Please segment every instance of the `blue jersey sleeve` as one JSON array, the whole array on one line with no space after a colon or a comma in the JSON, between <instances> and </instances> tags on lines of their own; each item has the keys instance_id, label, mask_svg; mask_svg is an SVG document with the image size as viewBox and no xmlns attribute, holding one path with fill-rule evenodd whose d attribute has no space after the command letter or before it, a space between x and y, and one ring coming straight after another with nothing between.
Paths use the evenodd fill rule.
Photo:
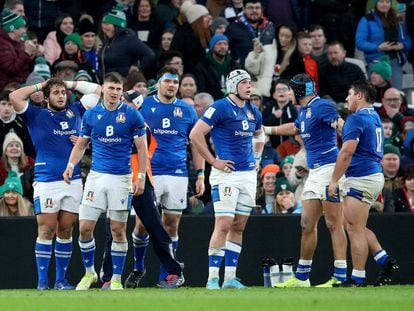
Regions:
<instances>
[{"instance_id":1,"label":"blue jersey sleeve","mask_svg":"<svg viewBox=\"0 0 414 311\"><path fill-rule=\"evenodd\" d=\"M359 119L357 114L353 114L348 116L342 130L342 141L345 142L349 140L359 140L363 131L363 120Z\"/></svg>"},{"instance_id":2,"label":"blue jersey sleeve","mask_svg":"<svg viewBox=\"0 0 414 311\"><path fill-rule=\"evenodd\" d=\"M22 113L20 115L25 123L27 125L31 124L34 120L39 114L41 112L41 108L36 106L29 100L28 103L27 109Z\"/></svg>"},{"instance_id":3,"label":"blue jersey sleeve","mask_svg":"<svg viewBox=\"0 0 414 311\"><path fill-rule=\"evenodd\" d=\"M224 109L220 109L221 103L222 102L216 102L206 110L201 118L204 122L206 122L209 126L214 127L214 126L222 121L225 115L225 111Z\"/></svg>"},{"instance_id":4,"label":"blue jersey sleeve","mask_svg":"<svg viewBox=\"0 0 414 311\"><path fill-rule=\"evenodd\" d=\"M133 110L132 113L133 113L132 118L132 123L131 121L133 136L134 138L139 137L140 137L146 134L146 131L144 119L142 115L139 111L135 110Z\"/></svg>"},{"instance_id":5,"label":"blue jersey sleeve","mask_svg":"<svg viewBox=\"0 0 414 311\"><path fill-rule=\"evenodd\" d=\"M318 114L321 121L330 125L331 124L339 118L340 116L336 109L335 105L333 102L326 100L322 100L318 105L317 110L317 114Z\"/></svg>"},{"instance_id":6,"label":"blue jersey sleeve","mask_svg":"<svg viewBox=\"0 0 414 311\"><path fill-rule=\"evenodd\" d=\"M80 135L82 137L91 137L92 128L91 125L90 121L92 113L92 110L88 110L84 115L82 121L82 125Z\"/></svg>"}]
</instances>

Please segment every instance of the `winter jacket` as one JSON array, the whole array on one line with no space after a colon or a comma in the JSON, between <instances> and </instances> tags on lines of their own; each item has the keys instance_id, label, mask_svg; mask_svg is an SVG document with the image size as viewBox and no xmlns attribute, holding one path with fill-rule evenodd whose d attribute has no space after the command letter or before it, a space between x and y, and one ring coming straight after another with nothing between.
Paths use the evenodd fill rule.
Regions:
<instances>
[{"instance_id":1,"label":"winter jacket","mask_svg":"<svg viewBox=\"0 0 414 311\"><path fill-rule=\"evenodd\" d=\"M27 77L32 71L34 67L34 61L29 55L25 53L24 43L20 41L16 41L11 39L9 35L2 29L0 29L0 89L2 89L7 83L12 82L16 82L21 83L25 82Z\"/></svg>"},{"instance_id":2,"label":"winter jacket","mask_svg":"<svg viewBox=\"0 0 414 311\"><path fill-rule=\"evenodd\" d=\"M255 76L257 80L256 84L262 96L270 97L270 91L274 69L275 63L276 65L277 53L276 41L274 38L272 44L268 44L263 46L263 52L257 54L254 50L249 53L245 61L245 67L249 72L251 74Z\"/></svg>"},{"instance_id":3,"label":"winter jacket","mask_svg":"<svg viewBox=\"0 0 414 311\"><path fill-rule=\"evenodd\" d=\"M103 46L99 52L99 58L100 64L99 72L100 79L107 73L112 72L117 72L123 76L126 77L131 66L136 66L139 61L139 68L147 78L149 72L154 68L152 68L155 64L155 53L145 44L140 40L138 38L135 32L127 28L125 29L121 29L116 33L114 37L103 42Z\"/></svg>"},{"instance_id":4,"label":"winter jacket","mask_svg":"<svg viewBox=\"0 0 414 311\"><path fill-rule=\"evenodd\" d=\"M385 41L384 36L384 28L382 24L381 20L377 13L373 11L361 19L358 25L355 38L357 48L364 52L366 61L371 62L378 59L385 54L384 51L381 51L378 49L379 45ZM403 54L406 61L407 54L412 46L412 41L407 32L406 24L401 22L398 26L398 41L404 44Z\"/></svg>"}]
</instances>

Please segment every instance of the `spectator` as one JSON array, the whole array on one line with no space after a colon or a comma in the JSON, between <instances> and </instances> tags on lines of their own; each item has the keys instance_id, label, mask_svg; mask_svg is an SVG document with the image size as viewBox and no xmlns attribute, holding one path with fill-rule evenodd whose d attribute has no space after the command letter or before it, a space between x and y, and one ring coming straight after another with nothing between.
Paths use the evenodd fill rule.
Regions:
<instances>
[{"instance_id":1,"label":"spectator","mask_svg":"<svg viewBox=\"0 0 414 311\"><path fill-rule=\"evenodd\" d=\"M355 37L356 45L360 50L364 52L365 58L369 69L373 66L375 61L379 60L382 55L388 55L391 61L392 73L392 86L398 89L402 89L402 67L406 62L408 52L413 44L407 33L406 24L398 20L396 12L391 6L391 0L380 0L376 2L374 10L369 13L364 17L359 22Z\"/></svg>"},{"instance_id":2,"label":"spectator","mask_svg":"<svg viewBox=\"0 0 414 311\"><path fill-rule=\"evenodd\" d=\"M385 179L384 188L382 192L383 200L383 212L410 212L411 210L410 204L404 192L404 178L402 170L400 170L400 150L396 147L392 145L385 145L383 158L381 162Z\"/></svg>"},{"instance_id":3,"label":"spectator","mask_svg":"<svg viewBox=\"0 0 414 311\"><path fill-rule=\"evenodd\" d=\"M2 197L0 200L0 216L30 216L34 215L32 205L31 203L22 197L23 191L20 181L17 177L15 172L10 172L4 184L5 185L0 186L0 197Z\"/></svg>"},{"instance_id":4,"label":"spectator","mask_svg":"<svg viewBox=\"0 0 414 311\"><path fill-rule=\"evenodd\" d=\"M342 44L336 40L328 44L327 57L328 55L328 63L319 69L320 85L319 95L329 97L338 103L344 103L349 89L352 82L363 80L366 80L363 72L357 65L350 63L344 61L347 53Z\"/></svg>"},{"instance_id":5,"label":"spectator","mask_svg":"<svg viewBox=\"0 0 414 311\"><path fill-rule=\"evenodd\" d=\"M155 6L154 5L153 0L137 0L133 7L133 11L132 18L128 22L128 27L136 31L138 38L144 43L151 48L154 52L158 50L160 46L162 33L164 26L160 21L154 11Z\"/></svg>"},{"instance_id":6,"label":"spectator","mask_svg":"<svg viewBox=\"0 0 414 311\"><path fill-rule=\"evenodd\" d=\"M151 71L155 63L155 55L153 51L138 38L134 32L126 27L126 18L124 13L114 8L111 12L107 13L103 18L101 26L104 35L103 46L99 53L100 67L100 77L102 77L108 72L118 72L124 77L126 77L131 66L136 65L139 60L139 67L146 77Z\"/></svg>"},{"instance_id":7,"label":"spectator","mask_svg":"<svg viewBox=\"0 0 414 311\"><path fill-rule=\"evenodd\" d=\"M264 214L273 214L273 208L275 197L275 191L276 175L280 170L279 165L275 164L269 164L264 166L260 174L260 184L257 192L256 203L256 208L260 208L255 213Z\"/></svg>"},{"instance_id":8,"label":"spectator","mask_svg":"<svg viewBox=\"0 0 414 311\"><path fill-rule=\"evenodd\" d=\"M318 62L318 67L321 67L326 64L327 60L327 39L325 35L323 27L319 25L315 24L310 26L309 31L312 41L312 50L311 54L314 59Z\"/></svg>"},{"instance_id":9,"label":"spectator","mask_svg":"<svg viewBox=\"0 0 414 311\"><path fill-rule=\"evenodd\" d=\"M278 49L274 73L274 78L280 77L285 79L289 79L297 74L304 73L305 71L304 63L301 57L297 48L297 35L296 26L292 24L282 24L278 27L276 36L277 42L277 47Z\"/></svg>"},{"instance_id":10,"label":"spectator","mask_svg":"<svg viewBox=\"0 0 414 311\"><path fill-rule=\"evenodd\" d=\"M402 131L401 127L403 118L409 116L414 116L414 109L410 108L403 102L401 94L399 90L395 88L389 88L384 94L382 105L381 107L377 108L379 114L381 118L389 117L393 122L395 127L400 131Z\"/></svg>"},{"instance_id":11,"label":"spectator","mask_svg":"<svg viewBox=\"0 0 414 311\"><path fill-rule=\"evenodd\" d=\"M42 90L38 90L40 91L34 93L30 95L30 99L34 105L44 108L45 106L44 99L44 95ZM28 77L26 81L26 85L33 85L35 84L44 82L45 80L41 75L36 72L32 72Z\"/></svg>"},{"instance_id":12,"label":"spectator","mask_svg":"<svg viewBox=\"0 0 414 311\"><path fill-rule=\"evenodd\" d=\"M170 50L172 41L175 33L175 30L169 29L165 29L162 34L161 37L161 41L160 46L158 50L157 56L158 58L161 54L166 52Z\"/></svg>"},{"instance_id":13,"label":"spectator","mask_svg":"<svg viewBox=\"0 0 414 311\"><path fill-rule=\"evenodd\" d=\"M245 68L254 76L257 81L256 86L264 96L269 97L273 74L274 74L274 66L276 62L277 57L277 53L276 40L274 39L271 44L263 45L258 39L254 39L253 49L247 56L245 63Z\"/></svg>"},{"instance_id":14,"label":"spectator","mask_svg":"<svg viewBox=\"0 0 414 311\"><path fill-rule=\"evenodd\" d=\"M371 68L370 81L377 91L376 102L382 102L384 95L385 91L391 87L391 83L390 83L392 75L392 69L389 61L389 57L386 55L380 58L379 61L374 64Z\"/></svg>"},{"instance_id":15,"label":"spectator","mask_svg":"<svg viewBox=\"0 0 414 311\"><path fill-rule=\"evenodd\" d=\"M274 207L273 211L277 214L300 214L302 209L300 201L296 200L293 189L289 183L283 172L279 172L276 176L275 194Z\"/></svg>"},{"instance_id":16,"label":"spectator","mask_svg":"<svg viewBox=\"0 0 414 311\"><path fill-rule=\"evenodd\" d=\"M23 145L27 155L33 157L35 156L35 152L30 135L25 123L19 115L17 115L9 99L9 95L10 91L4 91L0 93L0 146L2 146L5 140L5 136L10 132L17 134L23 142ZM0 151L0 157L3 153L2 149Z\"/></svg>"},{"instance_id":17,"label":"spectator","mask_svg":"<svg viewBox=\"0 0 414 311\"><path fill-rule=\"evenodd\" d=\"M391 119L387 117L383 117L381 120L384 131L384 145L391 144L398 147L401 145L401 138L399 128L398 126L394 125L394 123Z\"/></svg>"},{"instance_id":18,"label":"spectator","mask_svg":"<svg viewBox=\"0 0 414 311\"><path fill-rule=\"evenodd\" d=\"M79 68L77 64L73 61L69 60L62 60L60 61L55 63L54 67L55 75L56 77L65 81L73 81L76 74Z\"/></svg>"},{"instance_id":19,"label":"spectator","mask_svg":"<svg viewBox=\"0 0 414 311\"><path fill-rule=\"evenodd\" d=\"M89 17L85 14L80 20L78 24L78 33L81 35L82 47L81 49L86 59L91 65L95 73L98 71L99 67L98 54L97 49L98 45L97 38L96 33L97 35L97 28L93 21L92 17Z\"/></svg>"},{"instance_id":20,"label":"spectator","mask_svg":"<svg viewBox=\"0 0 414 311\"><path fill-rule=\"evenodd\" d=\"M260 92L258 88L254 87L252 87L250 97L250 101L261 111L259 112L263 112L264 108L265 108L264 105L262 93Z\"/></svg>"},{"instance_id":21,"label":"spectator","mask_svg":"<svg viewBox=\"0 0 414 311\"><path fill-rule=\"evenodd\" d=\"M137 91L145 97L147 96L148 89L147 86L147 80L143 74L139 69L139 68L135 66L131 66L127 76L126 75L126 80L124 85L124 89L129 90L133 90Z\"/></svg>"},{"instance_id":22,"label":"spectator","mask_svg":"<svg viewBox=\"0 0 414 311\"><path fill-rule=\"evenodd\" d=\"M46 80L51 78L51 71L49 66L46 61L44 57L37 57L35 60L35 65L33 71L34 72L38 73L40 76Z\"/></svg>"},{"instance_id":23,"label":"spectator","mask_svg":"<svg viewBox=\"0 0 414 311\"><path fill-rule=\"evenodd\" d=\"M179 88L179 98L189 98L193 99L195 95L197 92L197 85L195 77L191 74L189 73L185 73L181 78L181 80Z\"/></svg>"},{"instance_id":24,"label":"spectator","mask_svg":"<svg viewBox=\"0 0 414 311\"><path fill-rule=\"evenodd\" d=\"M222 34L215 34L210 41L209 51L204 59L195 67L195 74L199 92L209 92L216 100L225 96L227 92L225 82L226 77L230 72L238 67L229 54L229 49L228 38Z\"/></svg>"},{"instance_id":25,"label":"spectator","mask_svg":"<svg viewBox=\"0 0 414 311\"><path fill-rule=\"evenodd\" d=\"M78 66L78 70L86 70L96 83L97 79L92 65L88 60L83 53L82 48L82 41L81 37L76 31L65 37L64 42L64 48L58 59L54 62L53 66L57 63L61 61L67 60L75 62Z\"/></svg>"},{"instance_id":26,"label":"spectator","mask_svg":"<svg viewBox=\"0 0 414 311\"><path fill-rule=\"evenodd\" d=\"M28 199L28 200L33 201L33 189L32 185L34 176L34 160L30 157L26 156L22 140L15 133L11 132L5 136L3 144L3 154L1 159L0 172L0 184L4 183L7 176L10 171L14 171L17 177L19 177L22 188L21 195Z\"/></svg>"},{"instance_id":27,"label":"spectator","mask_svg":"<svg viewBox=\"0 0 414 311\"><path fill-rule=\"evenodd\" d=\"M209 12L206 7L196 4L185 4L189 2L184 2L183 6L187 7L184 11L187 21L183 26L177 29L170 48L182 52L184 64L184 72L194 73L196 65L202 61L205 56L205 50L208 48L211 35L210 25L211 19Z\"/></svg>"},{"instance_id":28,"label":"spectator","mask_svg":"<svg viewBox=\"0 0 414 311\"><path fill-rule=\"evenodd\" d=\"M403 190L405 194L407 199L408 209L409 212L414 212L414 208L413 204L414 200L414 167L411 163L404 171L404 183Z\"/></svg>"},{"instance_id":29,"label":"spectator","mask_svg":"<svg viewBox=\"0 0 414 311\"><path fill-rule=\"evenodd\" d=\"M229 24L229 21L223 17L219 16L219 17L214 18L211 25L212 33L213 35L218 34L224 34Z\"/></svg>"},{"instance_id":30,"label":"spectator","mask_svg":"<svg viewBox=\"0 0 414 311\"><path fill-rule=\"evenodd\" d=\"M199 92L201 93L197 93L194 97L194 107L196 111L198 117L202 117L201 116L207 108L211 106L214 102L214 99L211 94L203 92Z\"/></svg>"},{"instance_id":31,"label":"spectator","mask_svg":"<svg viewBox=\"0 0 414 311\"><path fill-rule=\"evenodd\" d=\"M5 1L4 2L4 8L6 8L13 12L15 14L19 16L25 17L25 12L24 5L22 0L7 0Z\"/></svg>"},{"instance_id":32,"label":"spectator","mask_svg":"<svg viewBox=\"0 0 414 311\"><path fill-rule=\"evenodd\" d=\"M160 68L164 67L165 66L170 66L178 70L179 75L182 76L184 71L183 58L183 56L181 52L175 50L171 50L166 52L162 55L161 56L159 60L158 66L162 66Z\"/></svg>"},{"instance_id":33,"label":"spectator","mask_svg":"<svg viewBox=\"0 0 414 311\"><path fill-rule=\"evenodd\" d=\"M229 42L232 58L242 67L244 67L246 57L253 49L253 39L257 38L262 44L264 46L272 43L275 36L275 29L273 23L269 21L263 14L263 8L260 0L248 0L244 2L243 12L237 16L235 21L228 26L224 34L229 38Z\"/></svg>"},{"instance_id":34,"label":"spectator","mask_svg":"<svg viewBox=\"0 0 414 311\"><path fill-rule=\"evenodd\" d=\"M298 49L299 53L303 60L304 64L305 73L309 75L313 79L315 83L315 91L318 92L319 88L319 74L317 61L311 56L312 48L312 40L310 34L307 32L300 32L297 37L298 43Z\"/></svg>"},{"instance_id":35,"label":"spectator","mask_svg":"<svg viewBox=\"0 0 414 311\"><path fill-rule=\"evenodd\" d=\"M270 91L272 98L266 103L266 107L263 112L263 124L267 126L271 126L280 125L286 123L292 122L296 119L297 115L297 110L290 98L290 92L289 81L280 79L273 82L272 83L271 91ZM289 140L287 136L281 136L271 135L270 140L273 148L277 148L283 141Z\"/></svg>"},{"instance_id":36,"label":"spectator","mask_svg":"<svg viewBox=\"0 0 414 311\"><path fill-rule=\"evenodd\" d=\"M56 60L57 60L64 49L64 40L67 35L71 34L74 30L74 25L73 18L68 14L63 14L56 19L55 26L56 30L49 32L46 38L43 43L45 51L44 54L45 58L49 64L54 64Z\"/></svg>"},{"instance_id":37,"label":"spectator","mask_svg":"<svg viewBox=\"0 0 414 311\"><path fill-rule=\"evenodd\" d=\"M0 91L11 79L22 84L33 69L34 63L34 59L36 52L36 48L34 44L29 41L23 43L21 37L26 34L26 22L24 18L13 13L6 9L2 11L2 22L0 32Z\"/></svg>"}]
</instances>

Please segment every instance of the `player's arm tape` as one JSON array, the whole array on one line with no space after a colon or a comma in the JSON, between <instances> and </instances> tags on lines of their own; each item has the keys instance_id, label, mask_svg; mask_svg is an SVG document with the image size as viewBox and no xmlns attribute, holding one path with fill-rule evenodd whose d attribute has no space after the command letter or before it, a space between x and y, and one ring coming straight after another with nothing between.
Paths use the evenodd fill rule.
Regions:
<instances>
[{"instance_id":1,"label":"player's arm tape","mask_svg":"<svg viewBox=\"0 0 414 311\"><path fill-rule=\"evenodd\" d=\"M204 169L199 169L195 172L197 173L197 178L199 179L203 179L204 181L205 176Z\"/></svg>"},{"instance_id":2,"label":"player's arm tape","mask_svg":"<svg viewBox=\"0 0 414 311\"><path fill-rule=\"evenodd\" d=\"M264 133L267 135L276 135L277 133L277 127L275 126L264 126L263 129L264 129Z\"/></svg>"},{"instance_id":3,"label":"player's arm tape","mask_svg":"<svg viewBox=\"0 0 414 311\"><path fill-rule=\"evenodd\" d=\"M83 94L87 94L94 93L96 90L98 86L96 83L89 82L85 81L65 81L66 84L69 89L72 89L77 91Z\"/></svg>"},{"instance_id":4,"label":"player's arm tape","mask_svg":"<svg viewBox=\"0 0 414 311\"><path fill-rule=\"evenodd\" d=\"M137 177L139 179L145 180L146 176L146 174L141 172L138 172Z\"/></svg>"},{"instance_id":5,"label":"player's arm tape","mask_svg":"<svg viewBox=\"0 0 414 311\"><path fill-rule=\"evenodd\" d=\"M81 103L86 110L90 109L96 106L98 103L100 99L100 96L94 93L90 93L92 94L87 94L82 96L80 100Z\"/></svg>"},{"instance_id":6,"label":"player's arm tape","mask_svg":"<svg viewBox=\"0 0 414 311\"><path fill-rule=\"evenodd\" d=\"M259 143L263 143L265 142L266 136L264 130L261 130L259 133L254 135L255 141Z\"/></svg>"},{"instance_id":7,"label":"player's arm tape","mask_svg":"<svg viewBox=\"0 0 414 311\"><path fill-rule=\"evenodd\" d=\"M67 167L72 169L73 170L75 166L73 163L69 162L67 163Z\"/></svg>"}]
</instances>

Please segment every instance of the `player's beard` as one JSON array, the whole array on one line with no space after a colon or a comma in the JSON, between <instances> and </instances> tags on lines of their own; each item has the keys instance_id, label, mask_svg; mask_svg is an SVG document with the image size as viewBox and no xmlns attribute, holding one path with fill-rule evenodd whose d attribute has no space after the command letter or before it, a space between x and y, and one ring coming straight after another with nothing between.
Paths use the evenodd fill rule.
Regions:
<instances>
[{"instance_id":1,"label":"player's beard","mask_svg":"<svg viewBox=\"0 0 414 311\"><path fill-rule=\"evenodd\" d=\"M63 107L53 104L53 103L49 101L49 105L48 103L49 108L57 112L60 112L66 109L66 105L61 106Z\"/></svg>"}]
</instances>

